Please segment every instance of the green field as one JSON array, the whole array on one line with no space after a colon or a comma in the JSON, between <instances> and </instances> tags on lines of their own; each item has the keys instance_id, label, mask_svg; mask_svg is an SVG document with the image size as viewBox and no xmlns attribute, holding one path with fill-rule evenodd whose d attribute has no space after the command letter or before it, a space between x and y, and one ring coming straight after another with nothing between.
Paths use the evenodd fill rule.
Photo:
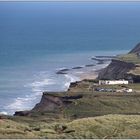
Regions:
<instances>
[{"instance_id":1,"label":"green field","mask_svg":"<svg viewBox=\"0 0 140 140\"><path fill-rule=\"evenodd\" d=\"M140 75L140 56L136 54L132 53L129 54L122 55L118 55L116 59L116 60L123 61L128 63L132 63L136 65L137 65L135 69L133 69L129 72L127 72L135 75Z\"/></svg>"},{"instance_id":2,"label":"green field","mask_svg":"<svg viewBox=\"0 0 140 140\"><path fill-rule=\"evenodd\" d=\"M122 61L128 62L136 64L140 64L140 57L138 55L131 53L129 54L118 55L116 59Z\"/></svg>"}]
</instances>

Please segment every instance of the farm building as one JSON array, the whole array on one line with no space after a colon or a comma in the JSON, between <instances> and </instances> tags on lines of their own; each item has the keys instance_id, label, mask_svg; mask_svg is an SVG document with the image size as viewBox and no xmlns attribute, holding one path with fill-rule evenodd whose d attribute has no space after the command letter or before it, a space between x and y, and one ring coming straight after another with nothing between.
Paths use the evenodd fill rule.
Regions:
<instances>
[{"instance_id":1,"label":"farm building","mask_svg":"<svg viewBox=\"0 0 140 140\"><path fill-rule=\"evenodd\" d=\"M99 80L99 85L115 85L124 84L128 84L129 82L128 81L123 79L124 80Z\"/></svg>"}]
</instances>

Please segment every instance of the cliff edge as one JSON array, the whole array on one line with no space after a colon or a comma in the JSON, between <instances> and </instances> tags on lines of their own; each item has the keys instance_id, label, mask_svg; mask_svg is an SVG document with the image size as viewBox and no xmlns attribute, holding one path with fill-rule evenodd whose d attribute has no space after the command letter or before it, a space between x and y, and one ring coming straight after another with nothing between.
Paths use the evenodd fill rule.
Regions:
<instances>
[{"instance_id":1,"label":"cliff edge","mask_svg":"<svg viewBox=\"0 0 140 140\"><path fill-rule=\"evenodd\" d=\"M73 103L73 100L75 100L79 99L83 97L81 94L73 95L67 95L67 92L61 92L63 93L56 92L58 93L53 92L49 93L48 92L44 92L42 96L41 101L35 105L33 109L29 111L16 111L14 115L17 116L29 116L33 114L31 113L38 112L59 112L63 110L63 109L67 107L72 103Z\"/></svg>"},{"instance_id":2,"label":"cliff edge","mask_svg":"<svg viewBox=\"0 0 140 140\"><path fill-rule=\"evenodd\" d=\"M99 75L97 79L104 79L109 80L120 79L124 79L136 81L138 82L140 77L140 54L139 56L140 52L140 43L138 43L134 49L133 49L127 54L122 55L118 55L117 58L113 59L112 60L110 64L104 69L99 72Z\"/></svg>"},{"instance_id":3,"label":"cliff edge","mask_svg":"<svg viewBox=\"0 0 140 140\"><path fill-rule=\"evenodd\" d=\"M140 53L140 43L139 43L128 53L133 53L137 54Z\"/></svg>"},{"instance_id":4,"label":"cliff edge","mask_svg":"<svg viewBox=\"0 0 140 140\"><path fill-rule=\"evenodd\" d=\"M105 80L109 79L107 80L122 79L126 79L128 78L128 74L127 73L131 70L135 69L135 67L136 67L134 63L131 63L118 60L112 60L112 62L104 69L100 72L99 73L98 79L107 79Z\"/></svg>"}]
</instances>

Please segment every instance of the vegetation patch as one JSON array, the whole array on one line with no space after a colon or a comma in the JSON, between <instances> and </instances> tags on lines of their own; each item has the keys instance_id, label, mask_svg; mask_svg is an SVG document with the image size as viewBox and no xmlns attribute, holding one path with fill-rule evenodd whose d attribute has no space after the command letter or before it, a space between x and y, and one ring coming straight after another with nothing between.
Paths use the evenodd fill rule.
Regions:
<instances>
[{"instance_id":1,"label":"vegetation patch","mask_svg":"<svg viewBox=\"0 0 140 140\"><path fill-rule=\"evenodd\" d=\"M136 64L140 64L140 58L137 54L131 53L128 54L118 55L116 59L118 60L127 62Z\"/></svg>"}]
</instances>

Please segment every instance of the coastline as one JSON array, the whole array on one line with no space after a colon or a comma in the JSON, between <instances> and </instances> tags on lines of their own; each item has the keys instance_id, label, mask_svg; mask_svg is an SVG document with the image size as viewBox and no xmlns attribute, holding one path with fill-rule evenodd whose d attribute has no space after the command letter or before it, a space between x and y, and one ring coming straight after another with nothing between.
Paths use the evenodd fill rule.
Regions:
<instances>
[{"instance_id":1,"label":"coastline","mask_svg":"<svg viewBox=\"0 0 140 140\"><path fill-rule=\"evenodd\" d=\"M57 69L52 72L51 71L51 75L48 75L48 73L44 71L37 75L38 79L39 80L36 80L31 83L27 84L25 88L29 88L31 89L31 93L27 93L21 97L22 96L18 96L14 99L8 104L4 106L2 110L1 109L0 114L6 114L13 115L15 111L28 110L32 109L33 106L38 102L39 102L42 96L42 94L44 91L53 92L68 91L70 84L77 81L81 81L85 79L96 79L100 70L104 68L108 65L110 61L106 60L110 55L105 56L107 57L102 56L101 58L96 58L96 56L94 56L96 59L97 60L92 60L93 56L92 56L87 60L90 60L86 63L82 64L72 65L69 67L62 67L61 69ZM101 61L104 63L99 63ZM53 86L53 91L52 89Z\"/></svg>"},{"instance_id":2,"label":"coastline","mask_svg":"<svg viewBox=\"0 0 140 140\"><path fill-rule=\"evenodd\" d=\"M14 78L12 83L11 80L6 79L6 88L4 88L2 93L3 99L1 99L0 108L1 108L0 112L7 112L8 114L12 114L16 111L25 110L31 109L34 105L35 103L39 102L43 92L46 91L51 92L55 91L56 92L63 91L67 91L69 87L70 83L77 81L78 81L89 78L93 78L97 77L92 75L98 74L94 71L98 71L107 65L105 61L99 63L97 60L100 59L107 59L109 58L105 56L113 56L121 53L118 49L118 51L114 50L116 51L102 51L86 52L72 53L60 54L54 55L51 57L46 58L46 57L41 58L41 62L39 59L37 62L33 60L31 65L30 66L26 65L23 67L26 67L30 70L24 71L17 68L15 70L13 74L13 72L6 71L6 73L8 72L8 77L13 76L10 78ZM55 73L61 69L63 74L57 74ZM11 85L15 87L11 89L11 88L10 84ZM7 96L7 94L9 94L12 96ZM95 60L91 58L96 58L96 60ZM4 74L3 77L7 77ZM21 79L19 76L17 75L21 75ZM37 67L35 67L35 63ZM54 63L49 63L52 62Z\"/></svg>"},{"instance_id":3,"label":"coastline","mask_svg":"<svg viewBox=\"0 0 140 140\"><path fill-rule=\"evenodd\" d=\"M57 71L56 72L56 79L58 75L58 77L62 77L67 80L65 81L64 81L60 84L65 87L65 90L61 90L64 91L68 91L70 84L77 81L81 81L85 79L96 79L98 75L98 72L102 69L106 67L109 63L109 61L104 61L104 59L102 64L99 64L98 58L95 62L92 62L92 56L91 58L91 62L90 64L88 63L82 66L80 65L74 66L70 68L64 68ZM5 107L11 108L10 109L11 112L7 112L7 110L2 110L0 113L1 114L7 114L12 115L15 111L26 110L30 109L41 99L42 93L46 91L50 92L50 90L41 90L43 91L37 90L36 94L32 94L22 98L21 97L17 97L13 103ZM35 82L31 85L29 86L33 86L34 89L40 89L38 85L43 85L43 87L48 84L54 84L52 80L46 79L42 81ZM29 104L29 107L24 108L21 106L25 104L24 103ZM54 90L54 92L60 92L60 90ZM47 82L52 82L50 83L45 83ZM51 92L53 92L52 89ZM100 58L103 59L105 58ZM33 99L34 101L31 100Z\"/></svg>"},{"instance_id":4,"label":"coastline","mask_svg":"<svg viewBox=\"0 0 140 140\"><path fill-rule=\"evenodd\" d=\"M86 79L96 79L98 77L99 71L103 69L109 65L111 61L111 60L115 58L115 56L110 56L106 55L108 56L99 56L91 57L91 61L92 60L96 61L89 64L85 64L84 66L77 66L70 68L64 68L60 69L57 71L56 72L57 75L65 75L69 74L67 75L71 74L73 76L78 77L76 78L80 80L77 81L80 81ZM75 81L77 80L73 81L71 82L77 82Z\"/></svg>"},{"instance_id":5,"label":"coastline","mask_svg":"<svg viewBox=\"0 0 140 140\"><path fill-rule=\"evenodd\" d=\"M106 139L140 139L140 19L138 15L140 12L140 3L138 2L97 2L80 1L76 2L65 2L65 0L60 2L53 0L55 2L47 2L43 1L35 2L4 2L0 3L0 63L1 61L0 70L0 139Z\"/></svg>"},{"instance_id":6,"label":"coastline","mask_svg":"<svg viewBox=\"0 0 140 140\"><path fill-rule=\"evenodd\" d=\"M104 63L100 65L98 64L96 65L92 68L87 68L87 71L85 71L82 73L77 73L76 75L79 77L80 81L87 79L91 80L95 80L98 76L99 72L110 64L111 61L107 62L108 63L104 62Z\"/></svg>"}]
</instances>

